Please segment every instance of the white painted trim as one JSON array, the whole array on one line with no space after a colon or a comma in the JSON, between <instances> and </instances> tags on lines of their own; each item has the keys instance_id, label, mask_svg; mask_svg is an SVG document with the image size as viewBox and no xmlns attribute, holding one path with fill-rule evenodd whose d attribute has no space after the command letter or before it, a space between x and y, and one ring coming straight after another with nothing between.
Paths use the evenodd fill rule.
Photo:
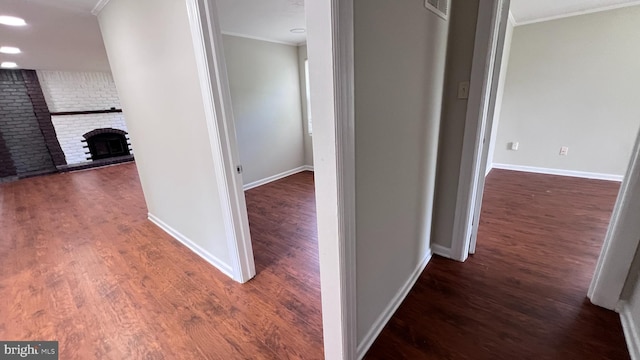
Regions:
<instances>
[{"instance_id":1,"label":"white painted trim","mask_svg":"<svg viewBox=\"0 0 640 360\"><path fill-rule=\"evenodd\" d=\"M514 21L514 26L519 26L533 24L542 22L562 19L577 16L618 9L633 6L640 5L640 0L618 4L603 6L593 8L584 10L567 13L544 17L520 21Z\"/></svg>"},{"instance_id":2,"label":"white painted trim","mask_svg":"<svg viewBox=\"0 0 640 360\"><path fill-rule=\"evenodd\" d=\"M499 169L534 173L563 176L593 179L613 181L621 182L625 176L621 175L586 172L580 171L557 169L528 166L507 164L498 163L494 163L493 168Z\"/></svg>"},{"instance_id":3,"label":"white painted trim","mask_svg":"<svg viewBox=\"0 0 640 360\"><path fill-rule=\"evenodd\" d=\"M246 191L266 184L287 177L307 170L307 166L301 166L296 168L295 168L266 178L249 183L243 186L244 191Z\"/></svg>"},{"instance_id":4,"label":"white painted trim","mask_svg":"<svg viewBox=\"0 0 640 360\"><path fill-rule=\"evenodd\" d=\"M452 258L451 253L451 249L437 244L431 244L431 250L433 254L441 256L447 258Z\"/></svg>"},{"instance_id":5,"label":"white painted trim","mask_svg":"<svg viewBox=\"0 0 640 360\"><path fill-rule=\"evenodd\" d=\"M356 298L355 272L356 268L355 243L355 156L354 111L353 0L332 0L328 1L306 1L305 6L307 33L312 117L314 121L314 139L313 143L318 231L318 240L322 301L324 356L329 359L352 360L356 358L357 339Z\"/></svg>"},{"instance_id":6,"label":"white painted trim","mask_svg":"<svg viewBox=\"0 0 640 360\"><path fill-rule=\"evenodd\" d=\"M336 132L336 152L338 216L338 222L340 235L341 267L344 294L342 306L344 327L344 360L354 359L357 355L357 299L356 276L356 176L355 147L355 80L354 57L354 0L332 0L332 32L334 52L334 91Z\"/></svg>"},{"instance_id":7,"label":"white painted trim","mask_svg":"<svg viewBox=\"0 0 640 360\"><path fill-rule=\"evenodd\" d=\"M492 163L488 166L487 167L485 173L485 177L488 176L492 169L495 168L494 163Z\"/></svg>"},{"instance_id":8,"label":"white painted trim","mask_svg":"<svg viewBox=\"0 0 640 360\"><path fill-rule=\"evenodd\" d=\"M431 249L429 250L424 258L416 267L411 275L394 296L384 310L376 320L357 348L357 358L362 359L380 333L407 296L417 281L432 257Z\"/></svg>"},{"instance_id":9,"label":"white painted trim","mask_svg":"<svg viewBox=\"0 0 640 360\"><path fill-rule=\"evenodd\" d=\"M637 215L640 211L640 132L637 137L626 174L621 186L604 242L587 295L593 304L613 310L618 304L634 260L635 254L639 244L638 233L640 233L640 224L637 220Z\"/></svg>"},{"instance_id":10,"label":"white painted trim","mask_svg":"<svg viewBox=\"0 0 640 360\"><path fill-rule=\"evenodd\" d=\"M99 0L91 11L91 14L95 15L93 16L98 16L99 14L102 10L109 2L111 0Z\"/></svg>"},{"instance_id":11,"label":"white painted trim","mask_svg":"<svg viewBox=\"0 0 640 360\"><path fill-rule=\"evenodd\" d=\"M310 165L304 165L303 168L304 171L309 171L314 172L314 166Z\"/></svg>"},{"instance_id":12,"label":"white painted trim","mask_svg":"<svg viewBox=\"0 0 640 360\"><path fill-rule=\"evenodd\" d=\"M267 42L297 47L300 43L275 40L261 37L254 36L238 33L226 31L221 31L222 34L225 35L243 38L254 40Z\"/></svg>"},{"instance_id":13,"label":"white painted trim","mask_svg":"<svg viewBox=\"0 0 640 360\"><path fill-rule=\"evenodd\" d=\"M232 263L234 280L244 283L256 275L245 200L242 188L242 176L236 173L236 164L239 164L237 145L226 66L222 46L222 42L214 0L186 0L190 27L196 59L196 63L205 111L205 116L212 154L224 221L226 239Z\"/></svg>"},{"instance_id":14,"label":"white painted trim","mask_svg":"<svg viewBox=\"0 0 640 360\"><path fill-rule=\"evenodd\" d=\"M517 23L513 14L510 10L509 12L508 19L512 26L513 25L515 27Z\"/></svg>"},{"instance_id":15,"label":"white painted trim","mask_svg":"<svg viewBox=\"0 0 640 360\"><path fill-rule=\"evenodd\" d=\"M638 324L635 323L630 308L626 302L622 302L620 308L620 318L628 349L630 356L632 360L640 360L640 337L638 333Z\"/></svg>"},{"instance_id":16,"label":"white painted trim","mask_svg":"<svg viewBox=\"0 0 640 360\"><path fill-rule=\"evenodd\" d=\"M354 359L357 355L357 323L356 252L356 218L355 127L354 22L354 0L331 0L333 51L333 62L335 120L337 189L340 263L340 268L342 275L342 286L344 294L342 301L343 334L344 360ZM319 118L313 115L314 120Z\"/></svg>"},{"instance_id":17,"label":"white painted trim","mask_svg":"<svg viewBox=\"0 0 640 360\"><path fill-rule=\"evenodd\" d=\"M462 262L466 260L472 248L472 237L475 233L472 225L477 207L481 205L484 178L483 174L486 169L481 169L481 165L488 155L488 150L484 151L483 140L487 127L487 122L494 120L487 117L492 87L497 85L493 80L495 76L493 69L496 61L501 61L494 50L494 45L499 39L501 26L498 17L501 13L502 7L508 0L480 0L480 4L476 26L476 33L469 94L463 139L463 145L454 218L451 252L451 258ZM502 13L505 17L509 15Z\"/></svg>"},{"instance_id":18,"label":"white painted trim","mask_svg":"<svg viewBox=\"0 0 640 360\"><path fill-rule=\"evenodd\" d=\"M148 220L149 220L165 232L188 248L193 252L208 262L229 277L233 277L233 269L227 264L202 248L187 237L179 232L151 213L148 213Z\"/></svg>"}]
</instances>

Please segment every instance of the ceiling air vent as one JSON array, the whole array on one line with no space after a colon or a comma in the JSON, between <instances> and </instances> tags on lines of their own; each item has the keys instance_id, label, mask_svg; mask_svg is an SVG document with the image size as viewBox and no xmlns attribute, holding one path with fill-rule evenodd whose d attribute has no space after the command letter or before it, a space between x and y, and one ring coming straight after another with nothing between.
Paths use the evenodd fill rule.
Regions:
<instances>
[{"instance_id":1,"label":"ceiling air vent","mask_svg":"<svg viewBox=\"0 0 640 360\"><path fill-rule=\"evenodd\" d=\"M450 4L450 0L425 0L425 7L436 14L443 19L448 21L448 16Z\"/></svg>"}]
</instances>

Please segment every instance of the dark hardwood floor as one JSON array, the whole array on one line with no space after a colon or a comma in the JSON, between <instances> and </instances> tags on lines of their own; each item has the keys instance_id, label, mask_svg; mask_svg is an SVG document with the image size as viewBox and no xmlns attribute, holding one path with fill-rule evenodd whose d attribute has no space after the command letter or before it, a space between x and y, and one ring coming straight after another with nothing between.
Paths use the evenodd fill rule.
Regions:
<instances>
[{"instance_id":1,"label":"dark hardwood floor","mask_svg":"<svg viewBox=\"0 0 640 360\"><path fill-rule=\"evenodd\" d=\"M493 170L487 179L476 253L463 264L437 257L433 258L409 295L367 354L366 359L629 359L618 315L590 304L586 295L617 195L619 183L497 170Z\"/></svg>"},{"instance_id":2,"label":"dark hardwood floor","mask_svg":"<svg viewBox=\"0 0 640 360\"><path fill-rule=\"evenodd\" d=\"M323 357L319 281L312 173L302 173L246 192L258 276L243 286L231 280L147 220L147 212L134 163L106 168L27 179L0 185L0 340L60 340L60 359L319 359Z\"/></svg>"}]
</instances>

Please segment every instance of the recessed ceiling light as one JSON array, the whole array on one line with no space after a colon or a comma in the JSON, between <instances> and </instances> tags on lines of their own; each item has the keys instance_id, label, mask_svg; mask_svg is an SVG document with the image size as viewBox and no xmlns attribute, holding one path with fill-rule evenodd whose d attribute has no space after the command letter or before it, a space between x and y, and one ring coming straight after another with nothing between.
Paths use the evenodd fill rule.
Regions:
<instances>
[{"instance_id":1,"label":"recessed ceiling light","mask_svg":"<svg viewBox=\"0 0 640 360\"><path fill-rule=\"evenodd\" d=\"M1 46L0 49L0 53L11 54L17 54L21 53L21 50L19 48L15 47L5 46Z\"/></svg>"},{"instance_id":2,"label":"recessed ceiling light","mask_svg":"<svg viewBox=\"0 0 640 360\"><path fill-rule=\"evenodd\" d=\"M26 25L26 23L24 19L12 16L1 15L0 18L0 24L2 24L12 26L22 26Z\"/></svg>"},{"instance_id":3,"label":"recessed ceiling light","mask_svg":"<svg viewBox=\"0 0 640 360\"><path fill-rule=\"evenodd\" d=\"M0 65L0 67L5 68L16 68L17 66L18 65L14 62L2 62Z\"/></svg>"},{"instance_id":4,"label":"recessed ceiling light","mask_svg":"<svg viewBox=\"0 0 640 360\"><path fill-rule=\"evenodd\" d=\"M289 31L292 33L299 34L304 33L307 31L303 28L294 28Z\"/></svg>"}]
</instances>

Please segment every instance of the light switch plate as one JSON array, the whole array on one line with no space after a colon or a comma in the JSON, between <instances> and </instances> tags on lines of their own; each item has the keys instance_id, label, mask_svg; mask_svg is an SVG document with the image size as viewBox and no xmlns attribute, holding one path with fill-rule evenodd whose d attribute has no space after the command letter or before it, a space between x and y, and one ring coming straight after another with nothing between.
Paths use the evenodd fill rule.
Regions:
<instances>
[{"instance_id":1,"label":"light switch plate","mask_svg":"<svg viewBox=\"0 0 640 360\"><path fill-rule=\"evenodd\" d=\"M469 95L470 84L469 80L464 82L460 82L458 86L458 99L468 99Z\"/></svg>"}]
</instances>

